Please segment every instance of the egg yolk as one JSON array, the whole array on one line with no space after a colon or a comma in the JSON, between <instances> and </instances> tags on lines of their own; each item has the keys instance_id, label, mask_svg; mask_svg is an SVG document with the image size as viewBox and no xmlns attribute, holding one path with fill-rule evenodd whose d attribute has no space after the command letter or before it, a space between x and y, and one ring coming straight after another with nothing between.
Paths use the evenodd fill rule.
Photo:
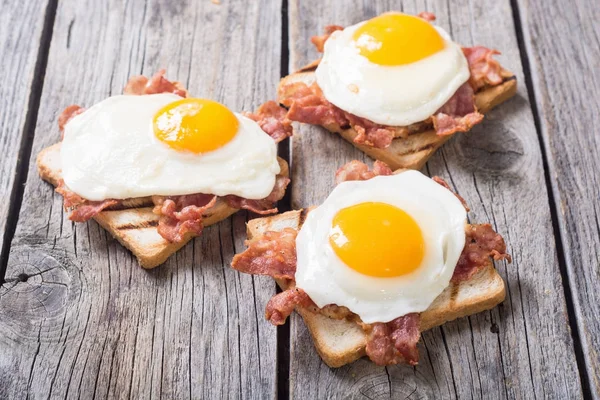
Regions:
<instances>
[{"instance_id":1,"label":"egg yolk","mask_svg":"<svg viewBox=\"0 0 600 400\"><path fill-rule=\"evenodd\" d=\"M417 17L400 13L387 13L367 21L355 31L353 38L361 54L373 63L386 66L394 66L408 64L421 60L438 52L445 47L444 40L435 28L429 22Z\"/></svg>"},{"instance_id":2,"label":"egg yolk","mask_svg":"<svg viewBox=\"0 0 600 400\"><path fill-rule=\"evenodd\" d=\"M334 217L329 237L330 244L337 256L349 267L362 274L375 277L395 277L411 273L419 267L424 257L425 245L421 230L413 218L401 209L385 203L375 202L365 202L340 210Z\"/></svg>"},{"instance_id":3,"label":"egg yolk","mask_svg":"<svg viewBox=\"0 0 600 400\"><path fill-rule=\"evenodd\" d=\"M237 133L239 126L239 122L234 113L220 103L211 100L192 98L186 98L169 104L158 111L153 118L153 127L155 136L161 141L176 150L193 152L198 154L215 150L223 146L233 139Z\"/></svg>"}]
</instances>

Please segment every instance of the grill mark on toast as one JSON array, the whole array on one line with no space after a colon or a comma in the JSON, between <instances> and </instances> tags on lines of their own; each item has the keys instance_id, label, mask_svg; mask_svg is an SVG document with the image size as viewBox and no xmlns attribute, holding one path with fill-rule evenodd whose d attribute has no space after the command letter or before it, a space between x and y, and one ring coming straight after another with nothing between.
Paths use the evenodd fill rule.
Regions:
<instances>
[{"instance_id":1,"label":"grill mark on toast","mask_svg":"<svg viewBox=\"0 0 600 400\"><path fill-rule=\"evenodd\" d=\"M160 221L156 220L147 220L149 221L144 221L136 223L131 223L119 226L116 227L117 230L128 230L141 229L153 227L157 227Z\"/></svg>"},{"instance_id":2,"label":"grill mark on toast","mask_svg":"<svg viewBox=\"0 0 600 400\"><path fill-rule=\"evenodd\" d=\"M417 149L405 151L406 152L396 153L396 154L400 156L413 155L417 153L429 150L434 148L436 144L434 143L430 143Z\"/></svg>"},{"instance_id":3,"label":"grill mark on toast","mask_svg":"<svg viewBox=\"0 0 600 400\"><path fill-rule=\"evenodd\" d=\"M450 290L451 288L450 297L450 304L454 304L456 301L458 294L459 289L459 285L457 285L453 283L451 283Z\"/></svg>"},{"instance_id":4,"label":"grill mark on toast","mask_svg":"<svg viewBox=\"0 0 600 400\"><path fill-rule=\"evenodd\" d=\"M134 209L144 208L151 207L154 205L150 197L146 198L142 198L134 200L128 199L124 205L124 202L120 202L117 204L106 209L108 211L120 211ZM130 204L134 202L136 204Z\"/></svg>"},{"instance_id":5,"label":"grill mark on toast","mask_svg":"<svg viewBox=\"0 0 600 400\"><path fill-rule=\"evenodd\" d=\"M300 210L300 213L298 219L298 228L300 229L305 221L307 217L309 210L306 208L304 208Z\"/></svg>"}]
</instances>

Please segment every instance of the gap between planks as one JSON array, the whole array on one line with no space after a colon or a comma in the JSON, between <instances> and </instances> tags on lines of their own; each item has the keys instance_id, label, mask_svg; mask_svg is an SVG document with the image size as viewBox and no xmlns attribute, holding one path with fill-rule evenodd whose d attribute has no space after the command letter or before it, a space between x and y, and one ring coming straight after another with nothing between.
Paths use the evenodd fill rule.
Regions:
<instances>
[{"instance_id":1,"label":"gap between planks","mask_svg":"<svg viewBox=\"0 0 600 400\"><path fill-rule=\"evenodd\" d=\"M582 387L582 391L584 399L592 399L591 388L587 370L573 303L573 296L570 282L567 271L566 261L558 219L558 214L557 206L551 184L548 157L545 150L544 139L541 130L540 114L537 106L535 89L533 87L529 57L525 45L519 6L517 0L510 0L519 51L522 63L525 83L531 107L536 133L539 140L545 183L547 188L550 213L557 253L559 270L561 277L567 311L570 330L573 341L575 356Z\"/></svg>"},{"instance_id":2,"label":"gap between planks","mask_svg":"<svg viewBox=\"0 0 600 400\"><path fill-rule=\"evenodd\" d=\"M5 234L0 253L0 285L6 283L5 277L10 250L17 224L23 199L24 188L27 178L38 114L48 58L58 4L58 0L49 0L47 6L44 17L39 46L34 69L31 90L29 96L26 115L22 133L21 143L18 152L17 162L15 170L15 177L9 200L9 207ZM26 281L27 277L18 276L21 280Z\"/></svg>"},{"instance_id":3,"label":"gap between planks","mask_svg":"<svg viewBox=\"0 0 600 400\"><path fill-rule=\"evenodd\" d=\"M290 399L290 393L290 319L288 319L285 324L277 327L277 354L276 359L277 383L277 399ZM288 0L281 0L281 52L280 77L283 78L289 74L289 21ZM291 172L293 167L291 153L291 142L289 138L281 142L278 147L279 156L287 161ZM279 211L283 212L291 210L291 191L287 189L284 198L278 202ZM275 283L277 294L281 291L279 287Z\"/></svg>"}]
</instances>

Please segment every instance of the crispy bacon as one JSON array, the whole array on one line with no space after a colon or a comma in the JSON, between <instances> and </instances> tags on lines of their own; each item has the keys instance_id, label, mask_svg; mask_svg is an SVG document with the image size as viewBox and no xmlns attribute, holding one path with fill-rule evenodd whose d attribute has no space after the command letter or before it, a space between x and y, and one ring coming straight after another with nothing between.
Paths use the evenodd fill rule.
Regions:
<instances>
[{"instance_id":1,"label":"crispy bacon","mask_svg":"<svg viewBox=\"0 0 600 400\"><path fill-rule=\"evenodd\" d=\"M64 180L60 179L59 183L55 191L63 196L63 202L65 210L72 210L68 218L75 222L85 222L92 218L105 209L118 204L119 200L109 199L98 201L90 201L85 199L73 192L65 185Z\"/></svg>"},{"instance_id":2,"label":"crispy bacon","mask_svg":"<svg viewBox=\"0 0 600 400\"><path fill-rule=\"evenodd\" d=\"M462 204L466 211L470 211L470 209L467 204L463 197L456 193L452 191L448 184L445 180L438 176L436 176L432 177L432 181L433 180L454 194Z\"/></svg>"},{"instance_id":3,"label":"crispy bacon","mask_svg":"<svg viewBox=\"0 0 600 400\"><path fill-rule=\"evenodd\" d=\"M297 231L291 228L285 228L280 232L271 231L265 232L260 238L253 240L247 242L248 249L241 253L234 256L232 263L232 267L237 270L246 273L271 276L277 279L288 279L292 280L295 278L296 264L296 247L295 243Z\"/></svg>"},{"instance_id":4,"label":"crispy bacon","mask_svg":"<svg viewBox=\"0 0 600 400\"><path fill-rule=\"evenodd\" d=\"M418 313L411 313L395 319L387 323L377 323L371 324L366 346L366 354L375 364L383 366L403 363L414 365L418 364L418 351L417 346L420 336L420 332L419 327L420 317Z\"/></svg>"},{"instance_id":5,"label":"crispy bacon","mask_svg":"<svg viewBox=\"0 0 600 400\"><path fill-rule=\"evenodd\" d=\"M349 122L345 116L344 112L326 100L319 86L315 83L309 86L302 82L296 82L282 87L284 100L283 104L289 107L287 117L291 120L310 124L321 125L327 125L334 124L342 127L349 126ZM286 94L292 94L289 98Z\"/></svg>"},{"instance_id":6,"label":"crispy bacon","mask_svg":"<svg viewBox=\"0 0 600 400\"><path fill-rule=\"evenodd\" d=\"M265 313L266 319L274 325L283 325L296 306L307 307L316 307L312 300L310 298L302 289L297 288L293 288L284 291L272 297L267 304Z\"/></svg>"},{"instance_id":7,"label":"crispy bacon","mask_svg":"<svg viewBox=\"0 0 600 400\"><path fill-rule=\"evenodd\" d=\"M64 137L64 129L66 125L71 119L85 111L85 109L78 105L73 104L66 107L58 117L58 123L59 129L61 133L61 141Z\"/></svg>"},{"instance_id":8,"label":"crispy bacon","mask_svg":"<svg viewBox=\"0 0 600 400\"><path fill-rule=\"evenodd\" d=\"M188 234L199 235L203 229L203 217L206 211L216 204L217 197L213 195L203 194L190 194L192 195L174 196L169 197L161 196L153 196L152 199L155 205L153 212L159 216L158 233L166 240L172 243L177 243L183 241Z\"/></svg>"},{"instance_id":9,"label":"crispy bacon","mask_svg":"<svg viewBox=\"0 0 600 400\"><path fill-rule=\"evenodd\" d=\"M493 58L494 55L502 54L497 50L491 49L481 46L475 46L473 47L463 47L463 52L468 62L471 74L469 82L473 89L476 91L487 85L492 86L499 85L503 80L501 73L502 69L498 61Z\"/></svg>"},{"instance_id":10,"label":"crispy bacon","mask_svg":"<svg viewBox=\"0 0 600 400\"><path fill-rule=\"evenodd\" d=\"M161 68L157 73L150 78L142 75L131 77L124 88L124 94L133 95L143 95L165 93L172 93L183 97L187 97L187 91L183 88L179 82L172 82L164 77L166 70Z\"/></svg>"},{"instance_id":11,"label":"crispy bacon","mask_svg":"<svg viewBox=\"0 0 600 400\"><path fill-rule=\"evenodd\" d=\"M288 137L292 136L292 122L287 117L287 110L273 101L268 101L260 106L255 113L244 113L245 116L257 122L261 129L271 136L276 143L281 141Z\"/></svg>"},{"instance_id":12,"label":"crispy bacon","mask_svg":"<svg viewBox=\"0 0 600 400\"><path fill-rule=\"evenodd\" d=\"M425 20L429 22L432 22L436 20L436 18L435 14L428 12L422 12L417 15L420 18Z\"/></svg>"},{"instance_id":13,"label":"crispy bacon","mask_svg":"<svg viewBox=\"0 0 600 400\"><path fill-rule=\"evenodd\" d=\"M489 264L489 257L492 257L496 260L506 259L509 263L512 261L511 256L506 253L506 245L504 240L501 235L494 231L490 224L478 224L476 225L467 225L466 230L466 243L453 274L452 282L460 282L468 279L484 267Z\"/></svg>"},{"instance_id":14,"label":"crispy bacon","mask_svg":"<svg viewBox=\"0 0 600 400\"><path fill-rule=\"evenodd\" d=\"M318 52L322 53L324 51L324 47L325 43L329 38L333 32L345 29L341 26L337 25L330 25L325 27L324 31L324 35L311 37L311 41L316 48Z\"/></svg>"},{"instance_id":15,"label":"crispy bacon","mask_svg":"<svg viewBox=\"0 0 600 400\"><path fill-rule=\"evenodd\" d=\"M396 131L393 127L377 124L367 119L359 117L350 113L344 112L344 114L351 126L359 135L354 140L355 143L380 148L387 148L391 143L395 136Z\"/></svg>"},{"instance_id":16,"label":"crispy bacon","mask_svg":"<svg viewBox=\"0 0 600 400\"><path fill-rule=\"evenodd\" d=\"M411 134L426 130L433 125L438 135L447 135L468 130L483 119L483 115L477 112L475 105L474 94L469 84L462 85L446 104L433 116L427 120L404 127L396 127L380 125L342 110L326 100L321 90L315 82L310 86L300 82L296 82L285 86L280 90L284 105L289 107L287 118L294 121L323 126L336 125L343 129L351 126L358 134L353 142L379 148L387 148L396 136L405 137Z\"/></svg>"},{"instance_id":17,"label":"crispy bacon","mask_svg":"<svg viewBox=\"0 0 600 400\"><path fill-rule=\"evenodd\" d=\"M281 175L277 175L275 184L273 190L266 198L258 200L252 200L233 195L228 195L223 197L223 198L231 208L245 209L261 215L273 214L279 210L273 205L284 197L286 188L290 181L290 179Z\"/></svg>"},{"instance_id":18,"label":"crispy bacon","mask_svg":"<svg viewBox=\"0 0 600 400\"><path fill-rule=\"evenodd\" d=\"M376 176L385 175L392 175L392 170L383 162L379 161L375 161L372 172L366 164L356 160L353 160L338 169L335 176L336 185L346 181L367 180Z\"/></svg>"},{"instance_id":19,"label":"crispy bacon","mask_svg":"<svg viewBox=\"0 0 600 400\"><path fill-rule=\"evenodd\" d=\"M475 125L479 123L483 120L483 115L478 112L475 104L474 93L472 88L467 82L461 86L445 105L441 107L438 111L432 118L436 133L441 136L450 135L459 132L467 132Z\"/></svg>"}]
</instances>

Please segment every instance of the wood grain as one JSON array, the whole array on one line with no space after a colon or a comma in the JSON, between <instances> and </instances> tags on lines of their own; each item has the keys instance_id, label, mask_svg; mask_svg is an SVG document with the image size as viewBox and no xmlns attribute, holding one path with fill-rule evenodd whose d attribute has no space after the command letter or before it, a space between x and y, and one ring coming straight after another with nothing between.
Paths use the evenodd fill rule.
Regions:
<instances>
[{"instance_id":1,"label":"wood grain","mask_svg":"<svg viewBox=\"0 0 600 400\"><path fill-rule=\"evenodd\" d=\"M28 140L27 136L32 132L32 125L26 126L28 121L34 121L35 110L29 108L30 95L37 83L39 77L35 76L35 69L40 49L43 45L41 36L44 24L44 18L49 5L49 1L29 2L24 3L7 0L2 0L0 4L1 11L0 20L0 62L0 130L0 196L3 200L0 204L0 260L5 260L5 248L2 244L11 238L5 238L10 202L14 195L16 173L19 162L19 154L23 139ZM4 266L0 264L0 282L4 275ZM33 93L34 98L40 93Z\"/></svg>"},{"instance_id":2,"label":"wood grain","mask_svg":"<svg viewBox=\"0 0 600 400\"><path fill-rule=\"evenodd\" d=\"M401 10L411 13L427 10L438 14L437 23L449 31L455 40L466 45L480 44L498 48L504 52L501 61L505 67L516 73L520 82L519 96L486 115L486 121L469 134L456 137L432 158L424 172L444 177L471 205L471 221L490 222L506 239L514 259L514 264L497 263L497 268L507 283L507 299L503 305L493 310L447 324L422 335L420 365L415 368L400 366L381 368L363 360L339 369L330 369L320 360L313 347L308 333L299 316L293 319L291 331L291 366L290 391L293 398L542 398L546 397L575 398L581 396L580 381L567 319L567 312L554 244L550 213L543 172L540 146L523 82L523 73L509 1L379 1L346 1L342 3L290 0L290 70L294 70L318 57L309 42L310 36L320 33L326 24L349 25L388 10ZM359 151L341 139L318 128L303 126L292 141L293 170L292 206L298 207L321 203L333 187L333 176L336 168L351 159L368 160Z\"/></svg>"},{"instance_id":3,"label":"wood grain","mask_svg":"<svg viewBox=\"0 0 600 400\"><path fill-rule=\"evenodd\" d=\"M63 214L60 197L37 176L34 164L30 166L24 198L6 274L12 281L0 288L0 398L32 397L89 398L261 398L276 396L276 330L263 320L264 305L276 289L272 280L242 275L228 268L233 254L243 248L246 216L245 212L209 228L157 270L143 271L132 256L95 223L73 224ZM130 75L153 73L159 68L166 67L168 76L182 81L193 95L214 98L237 110L251 110L270 97L279 77L281 3L268 1L254 2L227 0L218 5L208 1L131 0L106 2L63 0L58 6L32 154L60 139L56 124L58 112L69 103L90 105L110 95L119 93Z\"/></svg>"},{"instance_id":4,"label":"wood grain","mask_svg":"<svg viewBox=\"0 0 600 400\"><path fill-rule=\"evenodd\" d=\"M573 296L573 302L591 393L596 398L600 398L600 276L597 269L600 264L600 148L600 79L597 72L600 66L600 8L595 1L578 0L570 2L550 2L531 0L518 1L521 26L525 43L525 49L531 70L531 78L540 122L539 126L544 146L566 264L566 270Z\"/></svg>"}]
</instances>

